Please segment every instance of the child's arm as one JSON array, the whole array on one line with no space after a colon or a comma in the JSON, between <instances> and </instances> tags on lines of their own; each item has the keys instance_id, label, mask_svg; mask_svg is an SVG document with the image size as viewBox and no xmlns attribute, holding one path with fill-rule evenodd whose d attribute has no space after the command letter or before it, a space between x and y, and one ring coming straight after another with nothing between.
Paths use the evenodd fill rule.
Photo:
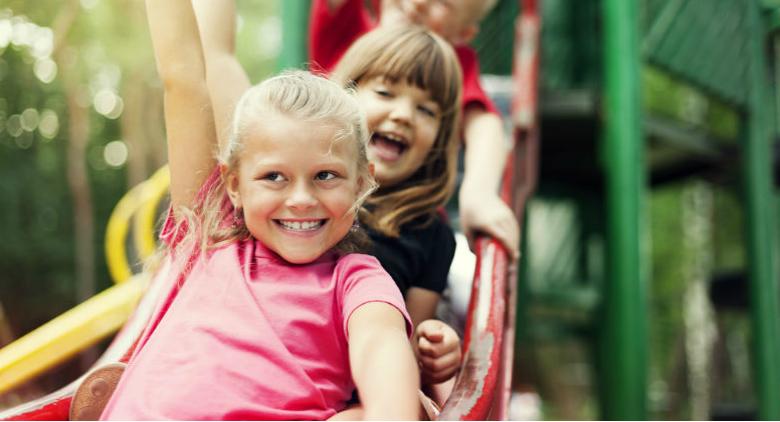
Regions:
<instances>
[{"instance_id":1,"label":"child's arm","mask_svg":"<svg viewBox=\"0 0 780 422\"><path fill-rule=\"evenodd\" d=\"M206 61L208 87L214 107L214 118L220 145L226 144L235 106L240 98L251 86L248 76L235 55L235 44L236 8L234 0L223 1L209 0L192 0L203 45L203 51Z\"/></svg>"},{"instance_id":2,"label":"child's arm","mask_svg":"<svg viewBox=\"0 0 780 422\"><path fill-rule=\"evenodd\" d=\"M195 17L189 0L146 0L148 20L159 74L164 86L164 109L168 148L168 156L171 175L171 199L174 206L191 206L199 189L216 164L214 157L216 138L210 101L206 85L205 67Z\"/></svg>"},{"instance_id":3,"label":"child's arm","mask_svg":"<svg viewBox=\"0 0 780 422\"><path fill-rule=\"evenodd\" d=\"M403 420L415 420L419 418L418 391L420 387L418 369L406 333L405 322L401 313L395 308L385 302L371 302L361 306L354 311L348 321L349 349L349 356L353 379L357 388L364 411L364 419Z\"/></svg>"},{"instance_id":4,"label":"child's arm","mask_svg":"<svg viewBox=\"0 0 780 422\"><path fill-rule=\"evenodd\" d=\"M476 232L483 232L496 238L505 246L512 257L517 258L519 254L519 225L512 211L500 198L498 192L508 151L501 119L498 115L486 111L480 107L469 107L464 114L464 136L466 145L464 177L459 194L459 210L462 227L470 241Z\"/></svg>"},{"instance_id":5,"label":"child's arm","mask_svg":"<svg viewBox=\"0 0 780 422\"><path fill-rule=\"evenodd\" d=\"M433 291L417 287L412 287L407 290L405 301L410 317L415 328L415 334L412 342L415 355L421 369L421 381L424 386L439 383L447 380L455 374L460 366L461 358L460 338L453 328L443 322L436 319L436 309L440 298L439 294Z\"/></svg>"},{"instance_id":6,"label":"child's arm","mask_svg":"<svg viewBox=\"0 0 780 422\"><path fill-rule=\"evenodd\" d=\"M435 318L437 308L441 295L436 292L425 288L412 286L407 291L405 297L405 303L413 325L415 327L423 321Z\"/></svg>"}]
</instances>

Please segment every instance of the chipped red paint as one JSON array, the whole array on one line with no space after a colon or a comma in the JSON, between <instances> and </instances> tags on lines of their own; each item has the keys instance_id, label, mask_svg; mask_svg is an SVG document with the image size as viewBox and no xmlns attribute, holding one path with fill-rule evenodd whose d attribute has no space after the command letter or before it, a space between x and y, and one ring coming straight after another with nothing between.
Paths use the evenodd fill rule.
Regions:
<instances>
[{"instance_id":1,"label":"chipped red paint","mask_svg":"<svg viewBox=\"0 0 780 422\"><path fill-rule=\"evenodd\" d=\"M477 266L473 283L464 338L464 360L453 391L439 415L439 420L507 420L513 361L517 270L516 265L509 266L507 253L496 240L480 236L476 243ZM513 76L515 91L512 106L512 118L515 129L515 148L508 161L502 185L502 199L514 209L518 220L522 225L525 206L536 185L538 156L537 84L539 60L539 20L537 0L519 0L522 14L517 18Z\"/></svg>"}]
</instances>

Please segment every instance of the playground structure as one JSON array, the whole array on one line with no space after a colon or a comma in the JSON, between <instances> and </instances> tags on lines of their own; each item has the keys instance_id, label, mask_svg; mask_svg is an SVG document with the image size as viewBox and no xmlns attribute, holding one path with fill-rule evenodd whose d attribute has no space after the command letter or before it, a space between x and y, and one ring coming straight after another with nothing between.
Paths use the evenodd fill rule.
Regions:
<instances>
[{"instance_id":1,"label":"playground structure","mask_svg":"<svg viewBox=\"0 0 780 422\"><path fill-rule=\"evenodd\" d=\"M505 180L504 198L513 201L523 228L522 257L515 274L498 244L486 238L477 241L478 261L464 346L464 365L455 390L442 412L441 419L506 419L516 350L530 347L544 335L537 326L561 325L586 331L593 350L600 415L602 419L644 419L648 417L648 255L643 245L647 237L645 201L649 189L693 177L742 180L748 279L757 419L780 419L780 403L773 398L780 389L777 271L774 262L773 152L770 141L776 134L772 93L765 48L780 25L780 15L771 1L691 0L524 0L502 0L483 26L477 45L485 73L512 76L512 96L504 90L498 94L511 98L511 118L516 153ZM85 347L122 324L147 281L140 278L110 288L112 300L96 297L69 318L80 324L59 344L37 331L0 351L0 393L69 356L65 344ZM108 231L107 249L114 281L128 280L132 270L124 250L130 215L134 216L133 244L140 258L154 250L152 225L165 173L160 173L132 195L147 196L143 201L128 200L129 207ZM536 188L532 202L565 201L575 218L557 245L556 272L535 261L534 211L525 205ZM284 52L279 67L299 66L306 61L305 35L308 1L283 1ZM661 100L647 88L660 80L693 89L714 108L727 110L719 115L706 115L693 123L670 110L676 99ZM43 399L0 413L0 418L61 419L75 383ZM99 363L120 359L130 347L144 316L143 306L125 326ZM107 321L112 314L114 322L99 331L86 321ZM66 323L56 319L49 333L65 333ZM57 350L56 356L36 357L32 350ZM736 120L734 127L714 118L725 116ZM491 348L483 348L485 338L495 339Z\"/></svg>"}]
</instances>

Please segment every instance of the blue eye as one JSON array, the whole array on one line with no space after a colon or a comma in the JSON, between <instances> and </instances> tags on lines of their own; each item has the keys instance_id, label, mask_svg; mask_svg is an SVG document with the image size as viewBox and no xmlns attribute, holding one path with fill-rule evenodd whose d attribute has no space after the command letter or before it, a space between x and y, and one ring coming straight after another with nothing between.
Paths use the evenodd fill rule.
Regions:
<instances>
[{"instance_id":1,"label":"blue eye","mask_svg":"<svg viewBox=\"0 0 780 422\"><path fill-rule=\"evenodd\" d=\"M315 178L316 180L323 181L331 180L336 178L335 174L329 171L322 171L316 174Z\"/></svg>"},{"instance_id":2,"label":"blue eye","mask_svg":"<svg viewBox=\"0 0 780 422\"><path fill-rule=\"evenodd\" d=\"M266 180L274 182L279 182L284 180L284 178L281 173L277 172L269 172L262 177L263 180Z\"/></svg>"}]
</instances>

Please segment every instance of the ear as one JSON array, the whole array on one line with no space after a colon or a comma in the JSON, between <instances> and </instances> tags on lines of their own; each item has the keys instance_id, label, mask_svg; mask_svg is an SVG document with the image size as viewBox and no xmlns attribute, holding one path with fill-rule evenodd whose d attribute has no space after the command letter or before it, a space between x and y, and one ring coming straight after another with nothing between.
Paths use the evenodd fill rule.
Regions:
<instances>
[{"instance_id":1,"label":"ear","mask_svg":"<svg viewBox=\"0 0 780 422\"><path fill-rule=\"evenodd\" d=\"M467 25L462 29L458 35L458 40L459 44L467 44L471 42L475 38L479 31L479 26L475 22L471 24Z\"/></svg>"},{"instance_id":2,"label":"ear","mask_svg":"<svg viewBox=\"0 0 780 422\"><path fill-rule=\"evenodd\" d=\"M219 164L220 172L225 184L225 188L229 198L235 209L240 209L242 206L239 188L239 180L236 171L231 171L225 164Z\"/></svg>"}]
</instances>

